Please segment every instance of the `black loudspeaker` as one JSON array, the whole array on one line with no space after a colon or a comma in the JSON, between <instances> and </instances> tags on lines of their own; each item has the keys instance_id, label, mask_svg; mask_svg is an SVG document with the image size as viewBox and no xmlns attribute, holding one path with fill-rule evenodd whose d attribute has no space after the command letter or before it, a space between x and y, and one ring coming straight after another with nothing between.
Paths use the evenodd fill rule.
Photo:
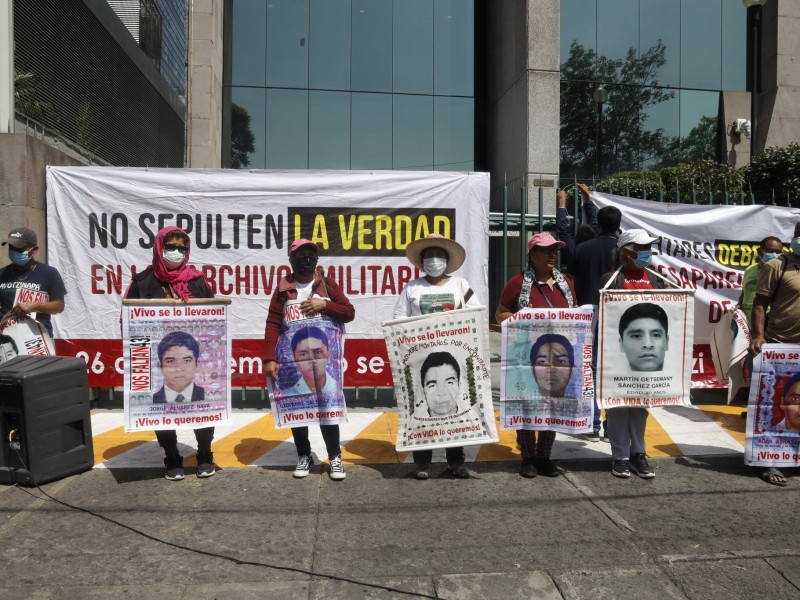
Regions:
<instances>
[{"instance_id":1,"label":"black loudspeaker","mask_svg":"<svg viewBox=\"0 0 800 600\"><path fill-rule=\"evenodd\" d=\"M82 359L69 357L18 356L0 366L0 479L1 483L41 484L92 469L94 463L86 364Z\"/></svg>"}]
</instances>

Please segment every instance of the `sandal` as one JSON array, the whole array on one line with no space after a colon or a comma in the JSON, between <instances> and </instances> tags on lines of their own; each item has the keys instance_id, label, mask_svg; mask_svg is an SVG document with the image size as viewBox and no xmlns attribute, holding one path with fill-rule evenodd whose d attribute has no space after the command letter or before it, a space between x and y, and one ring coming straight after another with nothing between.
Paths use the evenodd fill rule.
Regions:
<instances>
[{"instance_id":1,"label":"sandal","mask_svg":"<svg viewBox=\"0 0 800 600\"><path fill-rule=\"evenodd\" d=\"M787 486L787 479L779 470L773 467L763 469L759 473L759 477L767 483L778 486L783 487Z\"/></svg>"}]
</instances>

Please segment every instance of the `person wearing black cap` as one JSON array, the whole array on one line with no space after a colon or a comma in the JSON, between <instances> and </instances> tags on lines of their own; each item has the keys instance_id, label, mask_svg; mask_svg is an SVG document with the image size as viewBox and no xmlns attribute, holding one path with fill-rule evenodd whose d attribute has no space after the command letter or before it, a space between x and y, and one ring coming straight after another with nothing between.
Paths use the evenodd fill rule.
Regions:
<instances>
[{"instance_id":1,"label":"person wearing black cap","mask_svg":"<svg viewBox=\"0 0 800 600\"><path fill-rule=\"evenodd\" d=\"M396 305L393 318L400 318L464 308L481 306L465 279L450 275L462 266L466 257L465 249L457 242L435 233L409 243L406 249L406 256L412 264L425 273L423 277L410 281L405 285ZM464 464L465 460L463 447L446 448L446 458L449 469L455 478L464 479L469 477L469 472ZM428 479L433 450L415 450L412 455L415 465L414 478L421 480ZM452 366L441 364L429 372L434 373L437 369L448 370L458 386L457 363L454 370ZM424 389L429 385L425 383L425 372L422 376Z\"/></svg>"},{"instance_id":2,"label":"person wearing black cap","mask_svg":"<svg viewBox=\"0 0 800 600\"><path fill-rule=\"evenodd\" d=\"M63 313L66 290L61 276L56 269L46 264L38 262L34 258L38 251L38 238L34 231L26 227L20 227L11 230L6 241L2 245L8 245L8 253L11 263L0 270L0 309L3 316L10 313L19 319L23 319L34 313L37 321L43 324L52 337L51 315Z\"/></svg>"},{"instance_id":3,"label":"person wearing black cap","mask_svg":"<svg viewBox=\"0 0 800 600\"><path fill-rule=\"evenodd\" d=\"M298 306L302 314L309 317L321 314L342 323L351 322L355 316L355 310L340 288L332 279L323 276L317 267L318 257L318 245L310 240L303 238L292 241L289 250L289 261L292 267L292 273L280 281L271 299L265 330L265 357L264 368L266 375L277 382L278 376L277 347L279 337L284 324L284 309L288 301L301 301ZM320 425L330 463L329 477L333 480L343 480L346 476L341 457L339 424L325 425ZM297 479L306 477L314 463L307 426L291 428L298 455L298 461L293 474Z\"/></svg>"}]
</instances>

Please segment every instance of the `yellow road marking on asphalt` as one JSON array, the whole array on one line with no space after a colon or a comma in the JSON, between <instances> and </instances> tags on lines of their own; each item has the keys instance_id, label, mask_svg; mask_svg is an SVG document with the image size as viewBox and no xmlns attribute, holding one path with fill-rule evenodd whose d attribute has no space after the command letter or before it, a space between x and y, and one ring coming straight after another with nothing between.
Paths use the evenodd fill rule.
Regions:
<instances>
[{"instance_id":1,"label":"yellow road marking on asphalt","mask_svg":"<svg viewBox=\"0 0 800 600\"><path fill-rule=\"evenodd\" d=\"M247 466L291 437L291 429L276 429L272 415L268 414L212 443L212 448L215 463L221 467L238 467ZM196 455L190 457L196 461Z\"/></svg>"},{"instance_id":2,"label":"yellow road marking on asphalt","mask_svg":"<svg viewBox=\"0 0 800 600\"><path fill-rule=\"evenodd\" d=\"M118 427L109 431L93 436L94 461L98 464L103 462L156 439L154 431L125 432L123 427Z\"/></svg>"},{"instance_id":3,"label":"yellow road marking on asphalt","mask_svg":"<svg viewBox=\"0 0 800 600\"><path fill-rule=\"evenodd\" d=\"M671 456L675 457L684 455L680 448L661 425L655 417L651 414L647 418L645 437L646 454L650 457L667 457Z\"/></svg>"},{"instance_id":4,"label":"yellow road marking on asphalt","mask_svg":"<svg viewBox=\"0 0 800 600\"><path fill-rule=\"evenodd\" d=\"M342 448L342 459L349 463L392 464L404 462L407 453L398 453L395 448L399 419L399 414L395 412L384 412Z\"/></svg>"},{"instance_id":5,"label":"yellow road marking on asphalt","mask_svg":"<svg viewBox=\"0 0 800 600\"><path fill-rule=\"evenodd\" d=\"M710 417L732 437L738 442L745 446L746 430L746 419L741 417L741 413L746 411L747 407L743 406L719 405L700 405L697 407Z\"/></svg>"},{"instance_id":6,"label":"yellow road marking on asphalt","mask_svg":"<svg viewBox=\"0 0 800 600\"><path fill-rule=\"evenodd\" d=\"M489 444L481 446L475 460L483 462L494 461L512 461L521 460L521 455L517 446L515 430L501 430L498 411L495 415L496 421L496 427L499 437L499 443L495 444Z\"/></svg>"}]
</instances>

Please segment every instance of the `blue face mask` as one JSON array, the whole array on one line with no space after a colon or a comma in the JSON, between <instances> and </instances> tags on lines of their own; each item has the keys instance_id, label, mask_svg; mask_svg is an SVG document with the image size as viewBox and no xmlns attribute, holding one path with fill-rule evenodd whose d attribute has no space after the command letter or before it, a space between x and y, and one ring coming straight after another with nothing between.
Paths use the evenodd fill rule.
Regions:
<instances>
[{"instance_id":1,"label":"blue face mask","mask_svg":"<svg viewBox=\"0 0 800 600\"><path fill-rule=\"evenodd\" d=\"M762 258L762 263L765 263L771 260L778 258L780 255L780 253L772 252L764 252Z\"/></svg>"},{"instance_id":2,"label":"blue face mask","mask_svg":"<svg viewBox=\"0 0 800 600\"><path fill-rule=\"evenodd\" d=\"M644 269L651 264L653 255L652 251L637 251L637 257L633 260L636 267L640 269Z\"/></svg>"},{"instance_id":3,"label":"blue face mask","mask_svg":"<svg viewBox=\"0 0 800 600\"><path fill-rule=\"evenodd\" d=\"M800 255L800 237L796 237L791 240L791 244L792 252L797 255Z\"/></svg>"},{"instance_id":4,"label":"blue face mask","mask_svg":"<svg viewBox=\"0 0 800 600\"><path fill-rule=\"evenodd\" d=\"M10 249L9 252L9 257L13 265L18 266L23 266L27 265L31 258L29 251L23 251L21 252L16 250Z\"/></svg>"}]
</instances>

